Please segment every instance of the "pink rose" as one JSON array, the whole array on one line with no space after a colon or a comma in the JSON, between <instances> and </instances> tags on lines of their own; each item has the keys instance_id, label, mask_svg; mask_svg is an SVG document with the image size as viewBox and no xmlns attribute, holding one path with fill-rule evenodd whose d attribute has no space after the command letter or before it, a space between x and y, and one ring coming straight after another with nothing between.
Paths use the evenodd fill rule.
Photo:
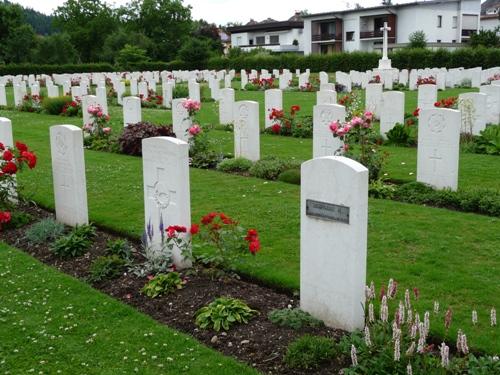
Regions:
<instances>
[{"instance_id":1,"label":"pink rose","mask_svg":"<svg viewBox=\"0 0 500 375\"><path fill-rule=\"evenodd\" d=\"M110 134L112 130L110 127L105 127L104 129L103 127L103 132L106 134Z\"/></svg>"},{"instance_id":2,"label":"pink rose","mask_svg":"<svg viewBox=\"0 0 500 375\"><path fill-rule=\"evenodd\" d=\"M333 133L336 133L339 128L340 125L338 121L334 121L336 122L331 123L329 127L330 129Z\"/></svg>"},{"instance_id":3,"label":"pink rose","mask_svg":"<svg viewBox=\"0 0 500 375\"><path fill-rule=\"evenodd\" d=\"M191 136L195 136L199 134L201 131L202 130L200 126L198 125L194 125L188 129L188 131Z\"/></svg>"}]
</instances>

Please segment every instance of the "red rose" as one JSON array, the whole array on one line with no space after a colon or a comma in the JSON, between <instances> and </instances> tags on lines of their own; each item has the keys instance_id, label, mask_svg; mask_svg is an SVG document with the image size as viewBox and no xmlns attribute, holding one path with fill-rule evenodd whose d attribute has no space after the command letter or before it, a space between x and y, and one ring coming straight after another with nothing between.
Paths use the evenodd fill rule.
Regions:
<instances>
[{"instance_id":1,"label":"red rose","mask_svg":"<svg viewBox=\"0 0 500 375\"><path fill-rule=\"evenodd\" d=\"M3 160L7 161L11 161L13 159L13 155L11 151L9 150L5 150L3 153Z\"/></svg>"},{"instance_id":2,"label":"red rose","mask_svg":"<svg viewBox=\"0 0 500 375\"><path fill-rule=\"evenodd\" d=\"M249 250L253 256L254 255L260 250L260 243L258 239L255 239L255 240L249 243Z\"/></svg>"},{"instance_id":3,"label":"red rose","mask_svg":"<svg viewBox=\"0 0 500 375\"><path fill-rule=\"evenodd\" d=\"M2 172L6 174L10 174L12 175L16 173L17 172L17 168L16 164L11 161L8 161L2 168Z\"/></svg>"},{"instance_id":4,"label":"red rose","mask_svg":"<svg viewBox=\"0 0 500 375\"><path fill-rule=\"evenodd\" d=\"M2 223L6 223L10 222L11 218L11 216L10 212L4 212L0 211L0 224Z\"/></svg>"},{"instance_id":5,"label":"red rose","mask_svg":"<svg viewBox=\"0 0 500 375\"><path fill-rule=\"evenodd\" d=\"M192 224L190 229L190 233L191 235L195 235L199 233L199 225L195 224Z\"/></svg>"},{"instance_id":6,"label":"red rose","mask_svg":"<svg viewBox=\"0 0 500 375\"><path fill-rule=\"evenodd\" d=\"M5 145L4 147L3 143L0 142L0 150L4 150L5 149Z\"/></svg>"},{"instance_id":7,"label":"red rose","mask_svg":"<svg viewBox=\"0 0 500 375\"><path fill-rule=\"evenodd\" d=\"M207 225L210 224L217 215L217 213L213 212L208 214L203 217L202 216L201 222L203 225Z\"/></svg>"},{"instance_id":8,"label":"red rose","mask_svg":"<svg viewBox=\"0 0 500 375\"><path fill-rule=\"evenodd\" d=\"M300 106L298 105L294 105L291 107L291 111L293 115L294 114L299 111L300 111Z\"/></svg>"},{"instance_id":9,"label":"red rose","mask_svg":"<svg viewBox=\"0 0 500 375\"><path fill-rule=\"evenodd\" d=\"M275 134L279 134L281 131L281 126L278 124L274 124L273 126L272 124L271 131Z\"/></svg>"},{"instance_id":10,"label":"red rose","mask_svg":"<svg viewBox=\"0 0 500 375\"><path fill-rule=\"evenodd\" d=\"M32 169L36 166L37 160L37 159L36 155L30 152L22 152L21 155L24 160L26 160L27 164L30 169Z\"/></svg>"},{"instance_id":11,"label":"red rose","mask_svg":"<svg viewBox=\"0 0 500 375\"><path fill-rule=\"evenodd\" d=\"M21 153L27 151L28 151L28 149L26 145L20 142L16 142L16 147Z\"/></svg>"},{"instance_id":12,"label":"red rose","mask_svg":"<svg viewBox=\"0 0 500 375\"><path fill-rule=\"evenodd\" d=\"M434 105L436 107L440 107L441 105L442 104L438 101L439 102L435 102Z\"/></svg>"}]
</instances>

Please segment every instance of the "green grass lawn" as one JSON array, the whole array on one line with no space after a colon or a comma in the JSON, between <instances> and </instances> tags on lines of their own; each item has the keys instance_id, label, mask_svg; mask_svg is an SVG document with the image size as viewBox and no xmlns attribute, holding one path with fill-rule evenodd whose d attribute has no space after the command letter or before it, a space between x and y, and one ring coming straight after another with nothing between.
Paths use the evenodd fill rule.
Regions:
<instances>
[{"instance_id":1,"label":"green grass lawn","mask_svg":"<svg viewBox=\"0 0 500 375\"><path fill-rule=\"evenodd\" d=\"M0 372L4 374L94 374L98 375L137 374L258 374L254 370L202 345L193 338L163 326L145 315L93 289L89 286L40 263L29 256L0 242L0 333Z\"/></svg>"},{"instance_id":2,"label":"green grass lawn","mask_svg":"<svg viewBox=\"0 0 500 375\"><path fill-rule=\"evenodd\" d=\"M381 200L370 200L369 213L368 280L374 280L379 287L391 277L399 281L401 288L420 287L422 297L419 304L423 309L432 310L433 300L439 300L443 308L450 306L454 309L454 330L462 327L469 336L469 344L473 347L497 353L500 348L500 334L487 326L489 310L493 305L498 308L500 300L498 293L500 257L500 221L496 218ZM191 169L191 194L193 218L198 218L209 211L220 210L239 219L244 226L257 228L260 232L263 248L259 256L240 266L240 270L251 276L272 284L298 290L299 282L299 186L224 174L213 171ZM122 155L85 151L90 218L96 223L137 237L143 232L143 198L141 159ZM53 199L48 136L48 126L64 123L81 124L81 119L69 119L52 116L3 111L1 115L12 119L16 138L26 142L39 154L40 164L34 171L19 175L19 183L33 199L48 207L53 207ZM473 186L468 180L476 179L476 183L498 186L497 158L471 154L476 165L488 171L487 177L480 172L465 175L461 170L461 184ZM279 149L293 148L305 155L310 149L310 141L263 136L263 154L274 154ZM477 309L481 324L475 328L470 325L471 309ZM431 326L434 332L442 333L441 325L437 322ZM166 111L145 111L146 116L167 113ZM401 149L401 152L411 152L416 150Z\"/></svg>"}]
</instances>

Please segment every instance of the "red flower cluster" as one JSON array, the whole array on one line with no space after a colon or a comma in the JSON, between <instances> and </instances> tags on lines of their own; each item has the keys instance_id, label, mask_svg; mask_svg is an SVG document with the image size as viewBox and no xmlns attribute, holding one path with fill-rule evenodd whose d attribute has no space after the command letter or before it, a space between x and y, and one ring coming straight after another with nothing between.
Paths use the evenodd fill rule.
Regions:
<instances>
[{"instance_id":1,"label":"red flower cluster","mask_svg":"<svg viewBox=\"0 0 500 375\"><path fill-rule=\"evenodd\" d=\"M262 88L272 88L274 85L274 80L273 78L265 79L260 79L256 78L252 80L252 84L258 86Z\"/></svg>"},{"instance_id":2,"label":"red flower cluster","mask_svg":"<svg viewBox=\"0 0 500 375\"><path fill-rule=\"evenodd\" d=\"M1 165L0 176L4 175L12 175L16 174L18 170L22 163L26 163L31 170L36 166L37 159L35 154L29 151L27 146L24 143L16 142L17 155L16 156L12 150L6 148L1 142L0 145L0 152L1 156L0 163L2 160L5 162L0 164Z\"/></svg>"},{"instance_id":3,"label":"red flower cluster","mask_svg":"<svg viewBox=\"0 0 500 375\"><path fill-rule=\"evenodd\" d=\"M4 212L0 211L0 230L2 224L5 224L11 221L11 213L9 212Z\"/></svg>"},{"instance_id":4,"label":"red flower cluster","mask_svg":"<svg viewBox=\"0 0 500 375\"><path fill-rule=\"evenodd\" d=\"M79 109L79 103L76 101L72 101L70 102L65 104L62 109L61 113L64 114L68 114L66 115L72 116L77 114Z\"/></svg>"},{"instance_id":5,"label":"red flower cluster","mask_svg":"<svg viewBox=\"0 0 500 375\"><path fill-rule=\"evenodd\" d=\"M376 75L368 82L371 83L381 83L381 79L380 75Z\"/></svg>"},{"instance_id":6,"label":"red flower cluster","mask_svg":"<svg viewBox=\"0 0 500 375\"><path fill-rule=\"evenodd\" d=\"M413 113L414 118L415 117L418 117L419 116L420 108L416 108Z\"/></svg>"},{"instance_id":7,"label":"red flower cluster","mask_svg":"<svg viewBox=\"0 0 500 375\"><path fill-rule=\"evenodd\" d=\"M341 105L348 105L352 103L353 99L353 98L350 94L346 94L338 100L338 103Z\"/></svg>"},{"instance_id":8,"label":"red flower cluster","mask_svg":"<svg viewBox=\"0 0 500 375\"><path fill-rule=\"evenodd\" d=\"M271 112L269 116L269 119L272 120L278 120L284 117L284 112L283 110L275 109L277 108L272 108Z\"/></svg>"},{"instance_id":9,"label":"red flower cluster","mask_svg":"<svg viewBox=\"0 0 500 375\"><path fill-rule=\"evenodd\" d=\"M441 99L441 100L434 103L434 106L440 108L455 108L457 104L458 100L458 97L447 97L449 98Z\"/></svg>"},{"instance_id":10,"label":"red flower cluster","mask_svg":"<svg viewBox=\"0 0 500 375\"><path fill-rule=\"evenodd\" d=\"M271 126L271 131L275 134L280 134L281 130L281 125L279 124L275 124Z\"/></svg>"},{"instance_id":11,"label":"red flower cluster","mask_svg":"<svg viewBox=\"0 0 500 375\"><path fill-rule=\"evenodd\" d=\"M424 77L426 78L418 77L417 82L417 86L419 86L425 84L436 84L436 79L432 76L428 77Z\"/></svg>"},{"instance_id":12,"label":"red flower cluster","mask_svg":"<svg viewBox=\"0 0 500 375\"><path fill-rule=\"evenodd\" d=\"M201 222L202 224L206 226L210 224L212 224L212 229L216 229L217 230L221 228L220 224L213 222L218 218L220 218L220 220L223 224L228 225L235 224L235 222L229 217L223 213L212 212L202 217Z\"/></svg>"},{"instance_id":13,"label":"red flower cluster","mask_svg":"<svg viewBox=\"0 0 500 375\"><path fill-rule=\"evenodd\" d=\"M247 241L249 245L249 250L252 255L255 255L260 249L260 243L258 235L257 230L253 229L249 229L247 232L247 236L245 237L245 241Z\"/></svg>"},{"instance_id":14,"label":"red flower cluster","mask_svg":"<svg viewBox=\"0 0 500 375\"><path fill-rule=\"evenodd\" d=\"M173 226L169 226L166 230L168 238L172 238L176 237L178 233L185 233L187 232L187 228L184 226L174 225Z\"/></svg>"},{"instance_id":15,"label":"red flower cluster","mask_svg":"<svg viewBox=\"0 0 500 375\"><path fill-rule=\"evenodd\" d=\"M290 111L291 115L294 116L297 112L301 111L299 110L301 109L299 105L292 105Z\"/></svg>"}]
</instances>

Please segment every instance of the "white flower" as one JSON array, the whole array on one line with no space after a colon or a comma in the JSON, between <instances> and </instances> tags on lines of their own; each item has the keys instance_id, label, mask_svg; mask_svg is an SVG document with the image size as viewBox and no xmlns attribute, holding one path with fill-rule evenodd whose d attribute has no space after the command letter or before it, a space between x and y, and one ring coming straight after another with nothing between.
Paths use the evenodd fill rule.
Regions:
<instances>
[{"instance_id":1,"label":"white flower","mask_svg":"<svg viewBox=\"0 0 500 375\"><path fill-rule=\"evenodd\" d=\"M478 321L477 311L475 310L473 310L472 313L472 321L473 325L476 325Z\"/></svg>"},{"instance_id":2,"label":"white flower","mask_svg":"<svg viewBox=\"0 0 500 375\"><path fill-rule=\"evenodd\" d=\"M353 344L351 347L351 356L352 364L354 367L358 366L358 364L356 348Z\"/></svg>"},{"instance_id":3,"label":"white flower","mask_svg":"<svg viewBox=\"0 0 500 375\"><path fill-rule=\"evenodd\" d=\"M387 296L383 296L381 305L380 310L380 318L383 322L387 322L388 320L388 311L387 300Z\"/></svg>"},{"instance_id":4,"label":"white flower","mask_svg":"<svg viewBox=\"0 0 500 375\"><path fill-rule=\"evenodd\" d=\"M411 307L410 293L409 289L406 289L405 292L405 306L408 311Z\"/></svg>"},{"instance_id":5,"label":"white flower","mask_svg":"<svg viewBox=\"0 0 500 375\"><path fill-rule=\"evenodd\" d=\"M398 362L400 359L400 342L399 338L395 341L394 348L394 361Z\"/></svg>"},{"instance_id":6,"label":"white flower","mask_svg":"<svg viewBox=\"0 0 500 375\"><path fill-rule=\"evenodd\" d=\"M490 317L491 325L492 327L497 325L496 315L496 311L495 308L492 308L490 312Z\"/></svg>"},{"instance_id":7,"label":"white flower","mask_svg":"<svg viewBox=\"0 0 500 375\"><path fill-rule=\"evenodd\" d=\"M413 375L412 368L411 364L409 363L408 362L407 369L407 375Z\"/></svg>"},{"instance_id":8,"label":"white flower","mask_svg":"<svg viewBox=\"0 0 500 375\"><path fill-rule=\"evenodd\" d=\"M406 352L406 356L410 356L414 354L415 350L415 345L416 347L415 341L412 341L411 345L410 346Z\"/></svg>"},{"instance_id":9,"label":"white flower","mask_svg":"<svg viewBox=\"0 0 500 375\"><path fill-rule=\"evenodd\" d=\"M364 337L366 345L369 347L372 345L370 334L370 331L368 326L365 326L364 333Z\"/></svg>"},{"instance_id":10,"label":"white flower","mask_svg":"<svg viewBox=\"0 0 500 375\"><path fill-rule=\"evenodd\" d=\"M444 367L448 367L449 363L449 347L443 342L440 347L441 361L441 366Z\"/></svg>"},{"instance_id":11,"label":"white flower","mask_svg":"<svg viewBox=\"0 0 500 375\"><path fill-rule=\"evenodd\" d=\"M439 312L439 303L438 301L434 301L434 314L438 314Z\"/></svg>"},{"instance_id":12,"label":"white flower","mask_svg":"<svg viewBox=\"0 0 500 375\"><path fill-rule=\"evenodd\" d=\"M370 323L371 323L375 322L374 309L373 303L370 303L369 305L368 314L368 318Z\"/></svg>"}]
</instances>

